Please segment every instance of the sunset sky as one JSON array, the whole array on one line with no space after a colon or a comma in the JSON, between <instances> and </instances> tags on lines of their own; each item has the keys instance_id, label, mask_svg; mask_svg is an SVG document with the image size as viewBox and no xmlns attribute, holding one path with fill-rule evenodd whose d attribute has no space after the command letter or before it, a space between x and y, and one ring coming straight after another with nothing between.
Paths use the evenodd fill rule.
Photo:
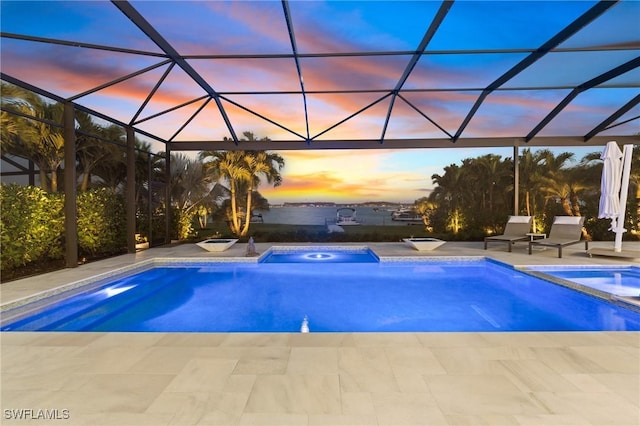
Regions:
<instances>
[{"instance_id":1,"label":"sunset sky","mask_svg":"<svg viewBox=\"0 0 640 426\"><path fill-rule=\"evenodd\" d=\"M280 151L286 161L283 186L275 189L263 185L260 190L273 204L285 201L315 201L358 202L376 200L411 202L432 190L431 176L450 164L489 153L512 157L512 148L393 150L385 145L376 150L313 150L329 140L450 139L485 88L597 4L594 0L560 1L455 1L392 103L393 91L443 2L435 1L288 1L306 96L304 100L282 2L276 1L135 1L129 2L220 96L219 101L239 138L245 130L274 141L309 141L309 151ZM1 1L1 30L9 36L2 37L1 72L172 142L219 140L231 136L218 104L179 66L171 67L165 53L110 1ZM577 86L638 57L640 1L623 0L558 45L558 49L549 53L490 93L464 129L463 138L524 137ZM580 93L538 133L543 137L584 135L639 94L640 68L636 68ZM635 105L600 136L637 134L640 105ZM595 148L566 148L559 151L574 151L577 160ZM52 43L24 40L23 36L57 40ZM155 150L163 150L162 143L152 142Z\"/></svg>"},{"instance_id":2,"label":"sunset sky","mask_svg":"<svg viewBox=\"0 0 640 426\"><path fill-rule=\"evenodd\" d=\"M286 164L283 173L283 184L275 188L265 183L258 190L273 204L279 204L283 202L306 202L325 201L341 203L380 201L411 203L417 199L428 195L433 188L431 176L435 174L443 175L443 167L452 164L461 165L461 160L489 154L500 155L504 158L513 156L513 148L494 148L490 149L438 149L331 151L290 151L278 152L284 157ZM568 147L560 149L552 148L553 152L573 152L577 162L587 153L601 151L596 147Z\"/></svg>"}]
</instances>

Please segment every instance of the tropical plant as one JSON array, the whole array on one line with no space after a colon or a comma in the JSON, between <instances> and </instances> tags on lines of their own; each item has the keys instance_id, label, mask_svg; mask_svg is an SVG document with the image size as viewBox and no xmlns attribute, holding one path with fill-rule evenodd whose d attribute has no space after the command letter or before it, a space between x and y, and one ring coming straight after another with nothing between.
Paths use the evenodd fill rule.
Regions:
<instances>
[{"instance_id":1,"label":"tropical plant","mask_svg":"<svg viewBox=\"0 0 640 426\"><path fill-rule=\"evenodd\" d=\"M124 199L121 195L111 192L107 187L79 192L77 196L77 210L78 244L81 254L94 256L122 252L126 246L126 212Z\"/></svg>"},{"instance_id":2,"label":"tropical plant","mask_svg":"<svg viewBox=\"0 0 640 426\"><path fill-rule=\"evenodd\" d=\"M81 180L80 191L86 191L92 185L92 176L96 170L102 171L103 181L114 190L120 184L115 180L123 180L126 176L126 165L124 161L125 147L125 132L121 126L113 125L105 127L95 124L91 116L85 112L78 110L76 116L78 134L76 140L76 152ZM116 171L115 173L109 173L109 169Z\"/></svg>"},{"instance_id":3,"label":"tropical plant","mask_svg":"<svg viewBox=\"0 0 640 426\"><path fill-rule=\"evenodd\" d=\"M3 110L0 113L0 145L5 152L13 144L18 136L24 129L24 120L19 120L16 115ZM9 109L20 110L21 99L28 96L28 92L22 88L3 82L0 87L2 106Z\"/></svg>"},{"instance_id":4,"label":"tropical plant","mask_svg":"<svg viewBox=\"0 0 640 426\"><path fill-rule=\"evenodd\" d=\"M562 153L557 156L553 155L550 151L546 151L544 156L545 174L542 180L541 190L548 201L553 200L559 202L565 215L574 216L580 216L580 192L587 188L578 174L579 168L573 167L567 167L567 163L573 159L574 154L567 152Z\"/></svg>"},{"instance_id":5,"label":"tropical plant","mask_svg":"<svg viewBox=\"0 0 640 426\"><path fill-rule=\"evenodd\" d=\"M552 154L547 150L541 150L534 152L527 148L525 148L519 158L519 188L524 194L524 205L523 212L528 216L532 216L533 220L532 227L534 232L540 232L542 229L542 205L545 200L541 197L542 191L544 171L544 161L547 155Z\"/></svg>"},{"instance_id":6,"label":"tropical plant","mask_svg":"<svg viewBox=\"0 0 640 426\"><path fill-rule=\"evenodd\" d=\"M201 204L194 209L198 222L200 229L206 228L208 221L209 216L213 214L213 208L210 206L206 206L203 204Z\"/></svg>"},{"instance_id":7,"label":"tropical plant","mask_svg":"<svg viewBox=\"0 0 640 426\"><path fill-rule=\"evenodd\" d=\"M252 211L252 205L254 192L260 184L262 178L275 187L279 186L282 182L280 171L284 166L284 159L279 155L275 153L270 153L263 151L249 151L244 158L245 163L250 175L246 192L246 213L244 226L239 235L245 237L248 233Z\"/></svg>"},{"instance_id":8,"label":"tropical plant","mask_svg":"<svg viewBox=\"0 0 640 426\"><path fill-rule=\"evenodd\" d=\"M503 182L505 177L511 178L512 172L505 167L505 163L500 155L488 154L474 159L472 165L476 172L474 176L484 189L482 192L483 198L482 207L488 209L489 213L494 213L494 200L496 189L500 187Z\"/></svg>"},{"instance_id":9,"label":"tropical plant","mask_svg":"<svg viewBox=\"0 0 640 426\"><path fill-rule=\"evenodd\" d=\"M501 155L489 154L484 156L463 160L464 200L463 207L464 215L468 218L467 225L472 228L483 229L489 229L495 232L497 228L503 226L505 213L509 210L512 204L513 190L513 163L510 158L502 159Z\"/></svg>"},{"instance_id":10,"label":"tropical plant","mask_svg":"<svg viewBox=\"0 0 640 426\"><path fill-rule=\"evenodd\" d=\"M257 150L253 151L206 151L201 153L200 157L205 163L205 172L210 176L212 180L226 185L229 191L230 209L228 220L231 231L238 236L246 236L249 230L254 193L263 179L277 187L283 181L280 172L284 165L284 160L279 154ZM243 132L245 140L260 143L252 132ZM265 138L261 140L269 140Z\"/></svg>"},{"instance_id":11,"label":"tropical plant","mask_svg":"<svg viewBox=\"0 0 640 426\"><path fill-rule=\"evenodd\" d=\"M178 226L177 235L179 239L184 239L189 237L193 230L192 225L193 220L197 213L203 209L211 208L214 200L211 196L211 192L213 187L210 176L205 173L202 162L197 161L182 154L171 154L171 179L169 184L172 203L176 209L175 211L178 215Z\"/></svg>"},{"instance_id":12,"label":"tropical plant","mask_svg":"<svg viewBox=\"0 0 640 426\"><path fill-rule=\"evenodd\" d=\"M447 220L446 228L457 234L462 227L464 219L462 212L462 198L464 187L462 183L463 179L463 173L462 168L454 164L444 167L445 173L441 176L437 174L432 175L432 181L436 186L429 199L440 206L445 209Z\"/></svg>"},{"instance_id":13,"label":"tropical plant","mask_svg":"<svg viewBox=\"0 0 640 426\"><path fill-rule=\"evenodd\" d=\"M414 208L417 213L422 217L423 224L428 232L433 232L434 228L432 221L432 216L435 211L437 206L435 202L431 200L427 197L423 197L414 201Z\"/></svg>"},{"instance_id":14,"label":"tropical plant","mask_svg":"<svg viewBox=\"0 0 640 426\"><path fill-rule=\"evenodd\" d=\"M236 235L240 235L240 221L238 213L237 196L237 189L239 182L247 181L250 177L249 173L244 166L242 159L244 155L244 151L205 151L200 154L200 158L205 162L205 172L210 176L213 181L219 181L221 185L226 186L229 192L229 197L231 205L230 210L229 224L230 228Z\"/></svg>"},{"instance_id":15,"label":"tropical plant","mask_svg":"<svg viewBox=\"0 0 640 426\"><path fill-rule=\"evenodd\" d=\"M2 105L17 112L18 114L3 113L2 124L7 126L7 129L2 131L1 147L3 152L30 159L38 166L42 189L58 192L58 170L64 159L64 138L62 126L64 109L62 104L54 102L47 102L41 97L27 90L3 83L2 88Z\"/></svg>"},{"instance_id":16,"label":"tropical plant","mask_svg":"<svg viewBox=\"0 0 640 426\"><path fill-rule=\"evenodd\" d=\"M2 184L0 188L0 242L2 247L1 256L1 266L3 270L9 270L42 259L58 259L63 257L62 233L64 228L63 203L63 198L61 194L50 194L40 188L32 186L22 186L15 184L6 185Z\"/></svg>"}]
</instances>

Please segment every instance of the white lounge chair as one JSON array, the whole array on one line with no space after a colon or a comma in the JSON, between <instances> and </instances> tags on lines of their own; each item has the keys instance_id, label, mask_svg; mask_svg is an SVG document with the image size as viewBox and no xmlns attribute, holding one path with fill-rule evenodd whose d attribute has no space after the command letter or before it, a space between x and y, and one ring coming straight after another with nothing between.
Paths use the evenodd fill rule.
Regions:
<instances>
[{"instance_id":1,"label":"white lounge chair","mask_svg":"<svg viewBox=\"0 0 640 426\"><path fill-rule=\"evenodd\" d=\"M556 216L549 232L549 237L529 242L529 254L532 254L532 248L534 245L541 246L546 246L553 247L558 249L558 257L562 259L562 248L571 245L581 243L582 230L584 222L584 217L580 216ZM588 241L584 239L585 245L585 250L588 250Z\"/></svg>"},{"instance_id":2,"label":"white lounge chair","mask_svg":"<svg viewBox=\"0 0 640 426\"><path fill-rule=\"evenodd\" d=\"M528 233L530 232L532 223L532 216L517 216L510 216L505 226L504 233L500 235L489 236L484 238L484 249L486 250L489 242L497 241L500 242L506 242L508 246L508 251L512 252L512 246L515 242L522 241L529 239Z\"/></svg>"}]
</instances>

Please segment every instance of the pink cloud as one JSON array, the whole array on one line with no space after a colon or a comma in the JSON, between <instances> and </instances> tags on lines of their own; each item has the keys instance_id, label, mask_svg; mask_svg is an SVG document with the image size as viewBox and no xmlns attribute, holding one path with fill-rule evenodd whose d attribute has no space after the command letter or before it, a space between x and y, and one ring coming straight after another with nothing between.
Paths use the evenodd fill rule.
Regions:
<instances>
[{"instance_id":1,"label":"pink cloud","mask_svg":"<svg viewBox=\"0 0 640 426\"><path fill-rule=\"evenodd\" d=\"M234 23L248 29L255 34L253 41L255 43L261 43L259 38L265 38L272 41L277 44L286 46L289 49L290 43L286 30L281 4L277 2L215 2L207 2L207 6L217 14L223 15L225 19L233 21Z\"/></svg>"}]
</instances>

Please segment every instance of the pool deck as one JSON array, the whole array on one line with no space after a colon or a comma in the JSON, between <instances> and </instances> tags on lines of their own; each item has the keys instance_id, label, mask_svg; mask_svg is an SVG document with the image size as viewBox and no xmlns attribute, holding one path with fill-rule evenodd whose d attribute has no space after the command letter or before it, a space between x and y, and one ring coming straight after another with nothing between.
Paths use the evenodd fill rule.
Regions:
<instances>
[{"instance_id":1,"label":"pool deck","mask_svg":"<svg viewBox=\"0 0 640 426\"><path fill-rule=\"evenodd\" d=\"M640 425L640 332L416 333L64 333L13 332L0 334L2 424L153 425L564 425ZM401 243L359 243L339 245L366 245L380 256L486 256L515 266L536 265L637 265L639 260L586 255L582 244L566 247L560 260L555 249L539 250L528 256L526 244L517 244L509 254L505 245L493 244L485 251L480 243L447 243L433 252L419 252ZM237 244L224 252L208 252L192 244L147 250L4 284L0 288L1 304L153 258L188 258L245 257L246 244ZM271 246L288 244L255 244L261 254ZM624 243L625 249L640 250L640 243ZM610 247L612 242L595 242L590 247ZM42 420L47 415L66 419ZM20 413L32 420L14 419Z\"/></svg>"}]
</instances>

